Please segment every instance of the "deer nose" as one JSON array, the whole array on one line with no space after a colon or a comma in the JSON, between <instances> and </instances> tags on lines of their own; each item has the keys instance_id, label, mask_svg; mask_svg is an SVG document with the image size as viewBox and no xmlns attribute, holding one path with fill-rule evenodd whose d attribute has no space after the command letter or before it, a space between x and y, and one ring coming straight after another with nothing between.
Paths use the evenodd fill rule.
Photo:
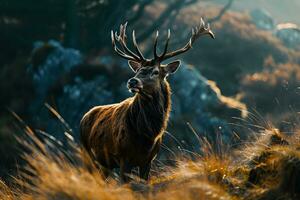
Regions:
<instances>
[{"instance_id":1,"label":"deer nose","mask_svg":"<svg viewBox=\"0 0 300 200\"><path fill-rule=\"evenodd\" d=\"M139 82L138 79L134 78L130 78L132 79L129 79L127 83L128 87L136 87L137 86Z\"/></svg>"}]
</instances>

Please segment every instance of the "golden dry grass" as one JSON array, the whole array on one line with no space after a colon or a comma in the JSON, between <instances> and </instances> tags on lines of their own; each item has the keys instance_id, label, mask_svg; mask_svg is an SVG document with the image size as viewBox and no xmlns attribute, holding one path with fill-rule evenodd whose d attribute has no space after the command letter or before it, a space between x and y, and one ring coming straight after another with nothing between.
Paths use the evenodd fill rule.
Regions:
<instances>
[{"instance_id":1,"label":"golden dry grass","mask_svg":"<svg viewBox=\"0 0 300 200\"><path fill-rule=\"evenodd\" d=\"M121 186L116 177L103 180L101 173L92 167L86 168L84 164L83 154L78 146L73 141L69 139L69 151L60 148L59 142L52 138L38 139L31 129L26 127L27 139L19 140L27 148L24 158L27 163L23 168L10 187L0 181L0 198L4 200L31 200L35 199L48 200L59 200L74 199L83 200L106 199L110 200L127 199L148 199L152 200L161 199L201 199L205 200L232 199L298 199L300 192L300 147L299 143L300 133L288 137L282 134L276 129L266 130L262 133L252 142L238 150L215 153L215 152L208 142L202 142L202 155L195 160L188 158L177 158L177 167L168 167L152 176L150 182L147 184L135 178L131 183Z\"/></svg>"}]
</instances>

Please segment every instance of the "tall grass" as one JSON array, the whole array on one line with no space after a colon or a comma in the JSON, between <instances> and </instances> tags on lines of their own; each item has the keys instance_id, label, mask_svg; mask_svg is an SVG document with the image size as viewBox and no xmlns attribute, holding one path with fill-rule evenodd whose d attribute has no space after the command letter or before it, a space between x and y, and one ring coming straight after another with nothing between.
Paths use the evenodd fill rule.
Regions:
<instances>
[{"instance_id":1,"label":"tall grass","mask_svg":"<svg viewBox=\"0 0 300 200\"><path fill-rule=\"evenodd\" d=\"M151 179L148 184L135 177L129 184L121 185L116 175L104 180L99 170L87 159L79 146L69 136L68 144L64 145L52 137L43 132L38 133L25 126L26 137L18 140L24 146L24 153L23 157L26 163L9 187L4 183L0 181L0 198L4 200L31 200L35 199L48 200L86 200L107 199L111 200L126 199L148 199L152 200L161 199L191 199L215 200L220 199L264 199L268 200L279 199L300 199L300 132L296 133L292 136L285 136L276 129L265 130L254 140L237 150L231 150L225 149L216 151L209 143L202 139L202 153L193 159L187 157L177 158L177 165L172 167L166 167L162 170L152 175Z\"/></svg>"}]
</instances>

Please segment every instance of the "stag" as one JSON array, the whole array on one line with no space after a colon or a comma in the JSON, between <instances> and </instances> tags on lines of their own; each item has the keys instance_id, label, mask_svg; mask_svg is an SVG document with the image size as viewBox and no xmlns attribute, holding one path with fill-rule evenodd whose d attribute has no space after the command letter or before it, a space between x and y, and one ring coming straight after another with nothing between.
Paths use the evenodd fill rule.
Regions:
<instances>
[{"instance_id":1,"label":"stag","mask_svg":"<svg viewBox=\"0 0 300 200\"><path fill-rule=\"evenodd\" d=\"M176 60L165 65L161 63L168 59L183 53L192 48L192 44L201 36L205 35L209 35L214 39L214 34L201 18L201 24L192 29L192 34L187 44L183 47L172 52L168 52L168 48L170 37L170 30L168 30L167 38L162 54L158 55L157 49L159 33L157 30L154 42L154 58L150 59L146 59L143 55L136 41L135 31L132 32L132 39L135 52L129 49L126 43L126 31L127 23L121 25L119 34L111 30L112 45L116 53L123 58L127 59L129 65L135 74L134 77L128 80L127 85L129 91L135 95L119 103L108 105L97 106L93 108L84 115L80 123L81 139L82 145L91 157L103 167L110 170L116 168L120 168L120 176L122 181L127 182L129 179L128 175L134 167L139 167L139 176L143 179L148 180L151 163L155 158L162 142L162 137L166 129L171 107L171 90L166 77L171 74L175 73L180 65L180 61ZM117 46L116 42L120 43Z\"/></svg>"}]
</instances>

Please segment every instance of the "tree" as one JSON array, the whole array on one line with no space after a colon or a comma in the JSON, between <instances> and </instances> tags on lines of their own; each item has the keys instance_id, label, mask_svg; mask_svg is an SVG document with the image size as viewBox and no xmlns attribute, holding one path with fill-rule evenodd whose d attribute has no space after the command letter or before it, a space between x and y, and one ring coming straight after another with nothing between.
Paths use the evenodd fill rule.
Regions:
<instances>
[{"instance_id":1,"label":"tree","mask_svg":"<svg viewBox=\"0 0 300 200\"><path fill-rule=\"evenodd\" d=\"M153 4L155 0L60 0L46 0L42 1L28 0L2 0L0 3L0 39L3 46L7 47L6 51L2 53L3 59L15 56L17 51L29 51L32 47L32 43L37 40L43 40L54 39L62 41L65 46L80 48L87 51L104 48L110 45L109 33L111 29L117 29L120 24L128 21L132 26L142 18L145 12L146 7ZM165 9L161 12L151 25L138 35L138 40L142 42L161 26L172 22L180 10L187 6L198 2L198 0L166 0L160 2L166 5ZM213 22L221 18L231 5L234 0L229 0L229 3L221 10L220 14L210 21Z\"/></svg>"}]
</instances>

